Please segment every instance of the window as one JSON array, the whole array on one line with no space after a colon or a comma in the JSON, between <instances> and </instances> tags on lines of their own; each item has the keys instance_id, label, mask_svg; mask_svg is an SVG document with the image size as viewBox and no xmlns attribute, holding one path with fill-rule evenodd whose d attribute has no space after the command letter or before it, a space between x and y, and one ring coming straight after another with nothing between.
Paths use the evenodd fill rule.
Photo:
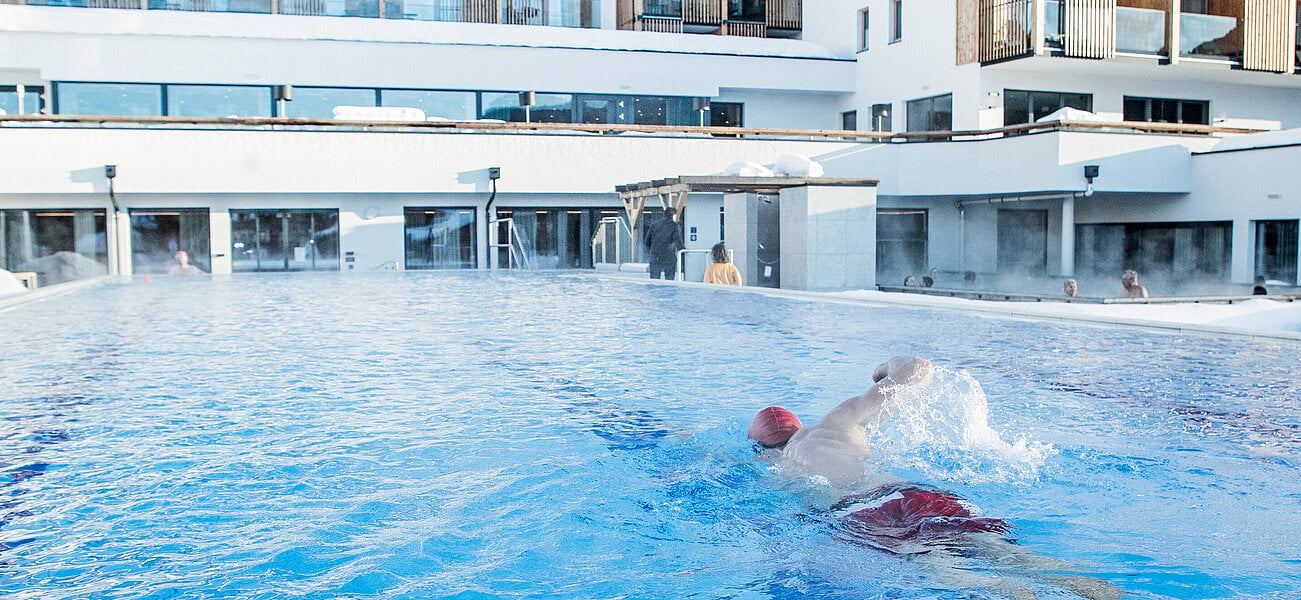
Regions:
<instances>
[{"instance_id":1,"label":"window","mask_svg":"<svg viewBox=\"0 0 1301 600\"><path fill-rule=\"evenodd\" d=\"M405 208L405 269L472 269L477 267L476 255L475 224L476 209L472 208Z\"/></svg>"},{"instance_id":2,"label":"window","mask_svg":"<svg viewBox=\"0 0 1301 600\"><path fill-rule=\"evenodd\" d=\"M1277 221L1256 221L1255 226L1255 274L1263 276L1268 280L1281 281L1288 285L1293 285L1297 282L1298 270L1298 220L1279 220Z\"/></svg>"},{"instance_id":3,"label":"window","mask_svg":"<svg viewBox=\"0 0 1301 600\"><path fill-rule=\"evenodd\" d=\"M682 13L682 0L645 0L643 11L643 15L647 16L670 17L681 17Z\"/></svg>"},{"instance_id":4,"label":"window","mask_svg":"<svg viewBox=\"0 0 1301 600\"><path fill-rule=\"evenodd\" d=\"M286 117L312 119L333 119L333 109L337 106L363 106L372 107L377 106L376 90L364 88L300 87L294 86L293 100L282 103L285 113L279 116Z\"/></svg>"},{"instance_id":5,"label":"window","mask_svg":"<svg viewBox=\"0 0 1301 600\"><path fill-rule=\"evenodd\" d=\"M234 272L271 271L340 270L338 210L332 209L310 210L231 210L232 268Z\"/></svg>"},{"instance_id":6,"label":"window","mask_svg":"<svg viewBox=\"0 0 1301 600\"><path fill-rule=\"evenodd\" d=\"M728 0L728 20L732 21L753 22L765 22L765 0Z\"/></svg>"},{"instance_id":7,"label":"window","mask_svg":"<svg viewBox=\"0 0 1301 600\"><path fill-rule=\"evenodd\" d=\"M859 11L858 16L858 28L859 32L858 39L858 49L860 52L869 50L869 9L865 8Z\"/></svg>"},{"instance_id":8,"label":"window","mask_svg":"<svg viewBox=\"0 0 1301 600\"><path fill-rule=\"evenodd\" d=\"M210 235L210 218L208 209L153 209L141 210L131 209L130 214L131 229L132 273L137 274L166 274L177 262L175 254L182 250L186 252L190 263L205 272L211 272L209 247Z\"/></svg>"},{"instance_id":9,"label":"window","mask_svg":"<svg viewBox=\"0 0 1301 600\"><path fill-rule=\"evenodd\" d=\"M841 113L842 121L842 130L851 131L857 130L857 111L847 111Z\"/></svg>"},{"instance_id":10,"label":"window","mask_svg":"<svg viewBox=\"0 0 1301 600\"><path fill-rule=\"evenodd\" d=\"M107 274L106 218L104 210L86 209L67 210L43 209L39 210L0 210L0 268L13 271L38 273L38 285L45 286L72 280Z\"/></svg>"},{"instance_id":11,"label":"window","mask_svg":"<svg viewBox=\"0 0 1301 600\"><path fill-rule=\"evenodd\" d=\"M884 285L902 285L904 277L924 272L927 263L928 215L926 209L877 209L877 270L878 282Z\"/></svg>"},{"instance_id":12,"label":"window","mask_svg":"<svg viewBox=\"0 0 1301 600\"><path fill-rule=\"evenodd\" d=\"M495 119L513 122L545 122L568 123L573 121L573 97L569 94L550 94L538 93L534 94L534 104L526 108L521 105L520 93L482 93L483 119Z\"/></svg>"},{"instance_id":13,"label":"window","mask_svg":"<svg viewBox=\"0 0 1301 600\"><path fill-rule=\"evenodd\" d=\"M1123 112L1125 121L1157 122L1195 124L1209 124L1209 101L1132 97L1125 96L1123 102Z\"/></svg>"},{"instance_id":14,"label":"window","mask_svg":"<svg viewBox=\"0 0 1301 600\"><path fill-rule=\"evenodd\" d=\"M888 103L883 104L874 104L872 107L872 131L887 132L893 131L891 114L892 105Z\"/></svg>"},{"instance_id":15,"label":"window","mask_svg":"<svg viewBox=\"0 0 1301 600\"><path fill-rule=\"evenodd\" d=\"M441 118L457 121L474 121L477 117L476 93L472 92L454 91L394 90L381 90L380 97L381 106L418 108L424 111L427 117Z\"/></svg>"},{"instance_id":16,"label":"window","mask_svg":"<svg viewBox=\"0 0 1301 600\"><path fill-rule=\"evenodd\" d=\"M40 114L43 106L42 100L43 86L31 86L17 85L15 86L0 86L0 108L1 114L19 115L30 114Z\"/></svg>"},{"instance_id":17,"label":"window","mask_svg":"<svg viewBox=\"0 0 1301 600\"><path fill-rule=\"evenodd\" d=\"M1065 107L1088 111L1092 111L1092 94L1080 94L1018 90L1004 90L1004 126L1037 122L1041 118Z\"/></svg>"},{"instance_id":18,"label":"window","mask_svg":"<svg viewBox=\"0 0 1301 600\"><path fill-rule=\"evenodd\" d=\"M1121 269L1136 269L1143 278L1162 286L1186 283L1192 280L1227 282L1229 276L1231 241L1231 222L1193 222L1189 223L1145 223L1076 225L1076 259L1081 271L1099 276L1112 277Z\"/></svg>"},{"instance_id":19,"label":"window","mask_svg":"<svg viewBox=\"0 0 1301 600\"><path fill-rule=\"evenodd\" d=\"M60 114L81 115L163 116L163 86L155 84L103 83L55 83L56 112Z\"/></svg>"},{"instance_id":20,"label":"window","mask_svg":"<svg viewBox=\"0 0 1301 600\"><path fill-rule=\"evenodd\" d=\"M952 94L937 96L909 101L907 105L907 131L912 132L941 131L952 131Z\"/></svg>"},{"instance_id":21,"label":"window","mask_svg":"<svg viewBox=\"0 0 1301 600\"><path fill-rule=\"evenodd\" d=\"M166 114L170 116L211 117L272 117L272 95L270 86L175 85L167 85L166 90L167 107Z\"/></svg>"},{"instance_id":22,"label":"window","mask_svg":"<svg viewBox=\"0 0 1301 600\"><path fill-rule=\"evenodd\" d=\"M899 42L902 38L902 0L891 0L891 18L890 37L891 43Z\"/></svg>"},{"instance_id":23,"label":"window","mask_svg":"<svg viewBox=\"0 0 1301 600\"><path fill-rule=\"evenodd\" d=\"M743 124L743 103L721 102L712 102L710 109L710 125L714 127L741 127Z\"/></svg>"}]
</instances>

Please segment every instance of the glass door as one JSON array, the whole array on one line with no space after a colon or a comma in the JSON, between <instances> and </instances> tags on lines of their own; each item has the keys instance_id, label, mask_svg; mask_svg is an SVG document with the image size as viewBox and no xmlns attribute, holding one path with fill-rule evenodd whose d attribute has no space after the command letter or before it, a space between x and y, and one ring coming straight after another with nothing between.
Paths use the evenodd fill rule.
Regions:
<instances>
[{"instance_id":1,"label":"glass door","mask_svg":"<svg viewBox=\"0 0 1301 600\"><path fill-rule=\"evenodd\" d=\"M332 209L309 209L305 210L256 210L232 211L232 270L238 272L324 270L339 270L338 210Z\"/></svg>"},{"instance_id":2,"label":"glass door","mask_svg":"<svg viewBox=\"0 0 1301 600\"><path fill-rule=\"evenodd\" d=\"M179 251L186 251L188 262L204 272L210 272L210 225L208 209L162 209L134 210L130 211L131 231L132 271L136 274L167 274L178 262L176 255Z\"/></svg>"}]
</instances>

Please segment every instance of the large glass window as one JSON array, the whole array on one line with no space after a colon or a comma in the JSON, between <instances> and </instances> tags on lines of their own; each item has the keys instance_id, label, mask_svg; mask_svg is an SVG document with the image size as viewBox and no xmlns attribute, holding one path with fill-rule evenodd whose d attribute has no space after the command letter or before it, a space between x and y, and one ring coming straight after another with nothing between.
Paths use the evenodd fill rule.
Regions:
<instances>
[{"instance_id":1,"label":"large glass window","mask_svg":"<svg viewBox=\"0 0 1301 600\"><path fill-rule=\"evenodd\" d=\"M1257 221L1255 225L1255 274L1263 276L1268 280L1281 281L1288 285L1296 285L1298 274L1298 220L1274 220L1272 221Z\"/></svg>"},{"instance_id":2,"label":"large glass window","mask_svg":"<svg viewBox=\"0 0 1301 600\"><path fill-rule=\"evenodd\" d=\"M1126 269L1136 269L1143 278L1167 287L1205 282L1227 283L1229 273L1231 242L1231 222L1202 222L1198 223L1145 223L1076 225L1076 254L1078 271L1103 277L1114 277Z\"/></svg>"},{"instance_id":3,"label":"large glass window","mask_svg":"<svg viewBox=\"0 0 1301 600\"><path fill-rule=\"evenodd\" d=\"M272 88L268 86L177 85L168 85L166 89L167 107L167 116L204 117L270 117L272 106Z\"/></svg>"},{"instance_id":4,"label":"large glass window","mask_svg":"<svg viewBox=\"0 0 1301 600\"><path fill-rule=\"evenodd\" d=\"M0 86L0 108L1 114L20 115L41 113L43 86L19 86Z\"/></svg>"},{"instance_id":5,"label":"large glass window","mask_svg":"<svg viewBox=\"0 0 1301 600\"><path fill-rule=\"evenodd\" d=\"M520 93L492 93L484 92L482 96L484 118L515 122L548 122L567 123L573 121L573 96L569 94L548 94L540 93L534 94L534 102L532 106L522 106Z\"/></svg>"},{"instance_id":6,"label":"large glass window","mask_svg":"<svg viewBox=\"0 0 1301 600\"><path fill-rule=\"evenodd\" d=\"M157 84L103 83L56 83L55 88L56 109L59 114L76 115L114 115L137 116L159 116L163 114L163 97L162 86Z\"/></svg>"},{"instance_id":7,"label":"large glass window","mask_svg":"<svg viewBox=\"0 0 1301 600\"><path fill-rule=\"evenodd\" d=\"M1124 120L1131 121L1174 123L1197 124L1209 124L1209 101L1133 97L1125 96L1123 102Z\"/></svg>"},{"instance_id":8,"label":"large glass window","mask_svg":"<svg viewBox=\"0 0 1301 600\"><path fill-rule=\"evenodd\" d=\"M268 271L339 270L339 242L338 211L334 209L310 210L245 210L231 211L232 229L232 269L237 272Z\"/></svg>"},{"instance_id":9,"label":"large glass window","mask_svg":"<svg viewBox=\"0 0 1301 600\"><path fill-rule=\"evenodd\" d=\"M427 117L440 118L458 121L474 121L477 116L476 96L475 92L455 91L395 90L381 90L380 95L381 106L390 107L405 107L418 108L424 111Z\"/></svg>"},{"instance_id":10,"label":"large glass window","mask_svg":"<svg viewBox=\"0 0 1301 600\"><path fill-rule=\"evenodd\" d=\"M698 125L698 117L691 98L685 97L661 96L638 96L633 99L633 122L637 124L656 125Z\"/></svg>"},{"instance_id":11,"label":"large glass window","mask_svg":"<svg viewBox=\"0 0 1301 600\"><path fill-rule=\"evenodd\" d=\"M858 129L857 111L846 111L841 113L842 124L842 129L848 131L853 131Z\"/></svg>"},{"instance_id":12,"label":"large glass window","mask_svg":"<svg viewBox=\"0 0 1301 600\"><path fill-rule=\"evenodd\" d=\"M300 87L294 87L293 100L281 103L285 114L279 115L284 117L314 119L333 119L333 109L337 106L363 106L372 107L377 106L376 90L365 88Z\"/></svg>"},{"instance_id":13,"label":"large glass window","mask_svg":"<svg viewBox=\"0 0 1301 600\"><path fill-rule=\"evenodd\" d=\"M476 210L472 208L406 208L404 212L405 218L405 269L472 269L477 267L476 254Z\"/></svg>"},{"instance_id":14,"label":"large glass window","mask_svg":"<svg viewBox=\"0 0 1301 600\"><path fill-rule=\"evenodd\" d=\"M210 251L210 219L208 209L130 210L131 232L132 270L134 274L164 274L169 272L173 266L178 265L176 253L183 250L187 253L189 263L206 272L211 272Z\"/></svg>"},{"instance_id":15,"label":"large glass window","mask_svg":"<svg viewBox=\"0 0 1301 600\"><path fill-rule=\"evenodd\" d=\"M912 132L941 131L952 131L952 94L937 96L909 101L907 105L907 131Z\"/></svg>"},{"instance_id":16,"label":"large glass window","mask_svg":"<svg viewBox=\"0 0 1301 600\"><path fill-rule=\"evenodd\" d=\"M622 124L631 122L631 110L632 98L625 96L612 96L580 95L576 98L576 121L581 123L604 124Z\"/></svg>"},{"instance_id":17,"label":"large glass window","mask_svg":"<svg viewBox=\"0 0 1301 600\"><path fill-rule=\"evenodd\" d=\"M924 273L928 262L927 251L928 236L927 225L928 212L924 209L877 209L877 280L883 285L902 285L904 277Z\"/></svg>"},{"instance_id":18,"label":"large glass window","mask_svg":"<svg viewBox=\"0 0 1301 600\"><path fill-rule=\"evenodd\" d=\"M1068 107L1086 111L1092 111L1092 94L1082 94L1020 90L1004 90L1004 125L1013 125L1037 122L1040 119L1064 107Z\"/></svg>"},{"instance_id":19,"label":"large glass window","mask_svg":"<svg viewBox=\"0 0 1301 600\"><path fill-rule=\"evenodd\" d=\"M13 272L37 272L38 285L49 285L77 279L107 274L107 244L105 211L100 210L79 209L75 210L0 210L0 267Z\"/></svg>"}]
</instances>

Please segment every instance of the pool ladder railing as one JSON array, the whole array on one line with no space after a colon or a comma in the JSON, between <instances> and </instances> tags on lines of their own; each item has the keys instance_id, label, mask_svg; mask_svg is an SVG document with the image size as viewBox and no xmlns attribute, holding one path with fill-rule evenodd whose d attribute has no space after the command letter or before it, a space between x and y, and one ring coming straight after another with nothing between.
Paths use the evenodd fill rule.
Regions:
<instances>
[{"instance_id":1,"label":"pool ladder railing","mask_svg":"<svg viewBox=\"0 0 1301 600\"><path fill-rule=\"evenodd\" d=\"M609 264L617 266L629 261L622 260L625 255L631 256L635 250L633 243L634 236L625 219L617 216L603 217L597 225L591 240L592 261L594 265ZM629 247L628 253L624 253L625 238ZM613 244L609 243L613 236Z\"/></svg>"},{"instance_id":2,"label":"pool ladder railing","mask_svg":"<svg viewBox=\"0 0 1301 600\"><path fill-rule=\"evenodd\" d=\"M489 245L493 252L492 261L493 268L498 268L500 252L505 249L508 258L507 269L525 269L530 271L533 267L528 254L525 250L522 238L511 217L493 220L490 224L489 230L493 239ZM503 243L501 240L501 224L505 224L506 239Z\"/></svg>"}]
</instances>

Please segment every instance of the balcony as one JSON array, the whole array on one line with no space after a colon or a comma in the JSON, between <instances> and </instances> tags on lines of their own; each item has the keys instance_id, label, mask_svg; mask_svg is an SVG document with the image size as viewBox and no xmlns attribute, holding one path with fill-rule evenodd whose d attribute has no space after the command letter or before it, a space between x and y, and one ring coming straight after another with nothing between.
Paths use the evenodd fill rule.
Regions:
<instances>
[{"instance_id":1,"label":"balcony","mask_svg":"<svg viewBox=\"0 0 1301 600\"><path fill-rule=\"evenodd\" d=\"M691 33L755 37L798 37L802 26L802 0L618 0L618 29L679 33Z\"/></svg>"},{"instance_id":2,"label":"balcony","mask_svg":"<svg viewBox=\"0 0 1301 600\"><path fill-rule=\"evenodd\" d=\"M1160 59L1172 64L1182 61L1224 64L1232 68L1283 73L1293 72L1301 61L1301 33L1298 26L1296 0L968 0L967 15L974 11L978 18L974 52L965 53L984 64L1033 55L1058 55L1080 58L1109 59L1119 54Z\"/></svg>"},{"instance_id":3,"label":"balcony","mask_svg":"<svg viewBox=\"0 0 1301 600\"><path fill-rule=\"evenodd\" d=\"M468 22L590 28L599 27L599 0L77 0L0 0L4 3L50 6L205 12L284 14L291 15L356 17L427 21Z\"/></svg>"}]
</instances>

